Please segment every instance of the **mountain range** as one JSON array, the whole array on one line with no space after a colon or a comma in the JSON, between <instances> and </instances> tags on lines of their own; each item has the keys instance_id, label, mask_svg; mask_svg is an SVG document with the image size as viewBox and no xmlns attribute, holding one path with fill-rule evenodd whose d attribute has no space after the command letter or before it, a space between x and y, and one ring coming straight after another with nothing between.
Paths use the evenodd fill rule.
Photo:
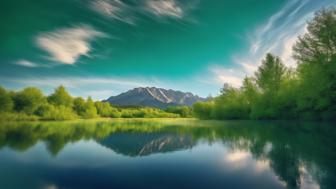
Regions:
<instances>
[{"instance_id":1,"label":"mountain range","mask_svg":"<svg viewBox=\"0 0 336 189\"><path fill-rule=\"evenodd\" d=\"M160 88L152 87L139 87L120 94L116 96L112 96L104 101L111 103L112 105L123 106L143 106L159 108L164 109L170 106L182 106L180 105L190 106L199 101L205 101L206 99L193 94L189 92L185 92L177 91L170 89L169 90Z\"/></svg>"}]
</instances>

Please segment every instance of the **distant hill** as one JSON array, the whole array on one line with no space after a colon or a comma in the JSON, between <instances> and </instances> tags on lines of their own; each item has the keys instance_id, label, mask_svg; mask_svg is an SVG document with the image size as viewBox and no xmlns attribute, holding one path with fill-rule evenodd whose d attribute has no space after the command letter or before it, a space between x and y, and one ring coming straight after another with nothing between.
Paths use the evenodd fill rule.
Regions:
<instances>
[{"instance_id":1,"label":"distant hill","mask_svg":"<svg viewBox=\"0 0 336 189\"><path fill-rule=\"evenodd\" d=\"M189 92L185 92L177 91L169 89L170 90L160 88L150 87L138 87L140 88L135 88L124 93L122 93L116 96L112 96L106 100L105 100L113 105L122 106L143 106L154 107L163 109L169 106L173 106L182 105L190 106L198 101L205 101L206 99L193 94Z\"/></svg>"}]
</instances>

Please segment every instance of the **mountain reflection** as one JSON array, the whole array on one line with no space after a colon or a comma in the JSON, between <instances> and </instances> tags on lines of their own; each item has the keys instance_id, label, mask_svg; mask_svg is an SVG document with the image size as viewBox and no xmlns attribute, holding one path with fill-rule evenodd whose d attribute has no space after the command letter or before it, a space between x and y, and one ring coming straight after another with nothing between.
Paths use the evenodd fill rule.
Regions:
<instances>
[{"instance_id":1,"label":"mountain reflection","mask_svg":"<svg viewBox=\"0 0 336 189\"><path fill-rule=\"evenodd\" d=\"M336 136L336 130L332 125L317 123L266 122L228 122L194 121L179 123L170 123L146 121L113 121L103 121L97 122L89 121L87 122L59 122L7 123L0 125L0 149L6 147L19 152L23 152L40 142L44 142L47 146L48 151L55 157L67 144L83 140L94 140L99 144L119 154L132 157L145 156L157 153L168 153L180 150L190 149L201 143L211 144L215 142L220 142L234 152L226 158L231 161L242 160L250 154L254 160L266 162L281 181L285 183L287 188L299 188L308 181L304 180L308 177L315 182L322 188L332 188L336 181L336 146L334 140Z\"/></svg>"},{"instance_id":2,"label":"mountain reflection","mask_svg":"<svg viewBox=\"0 0 336 189\"><path fill-rule=\"evenodd\" d=\"M189 136L183 135L180 136L172 133L116 133L99 141L100 144L104 146L113 150L114 152L130 156L143 156L152 154L157 153L170 152L185 149L191 148L195 145L195 141Z\"/></svg>"}]
</instances>

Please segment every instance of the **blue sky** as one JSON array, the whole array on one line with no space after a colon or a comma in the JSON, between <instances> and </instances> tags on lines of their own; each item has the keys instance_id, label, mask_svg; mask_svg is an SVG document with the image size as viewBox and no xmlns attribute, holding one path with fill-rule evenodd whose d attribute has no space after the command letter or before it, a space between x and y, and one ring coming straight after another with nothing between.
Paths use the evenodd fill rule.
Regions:
<instances>
[{"instance_id":1,"label":"blue sky","mask_svg":"<svg viewBox=\"0 0 336 189\"><path fill-rule=\"evenodd\" d=\"M27 86L37 86L49 95L55 87L62 84L75 96L91 96L95 99L104 99L135 87L154 86L192 92L201 96L217 95L221 86L226 82L238 87L245 76L252 75L266 53L270 52L280 56L288 67L295 67L295 62L291 56L291 48L298 36L304 33L307 23L318 9L335 6L336 2L332 0L239 0L231 1L197 0L86 0L33 1L3 0L1 4L0 59L0 84L6 88L17 90Z\"/></svg>"}]
</instances>

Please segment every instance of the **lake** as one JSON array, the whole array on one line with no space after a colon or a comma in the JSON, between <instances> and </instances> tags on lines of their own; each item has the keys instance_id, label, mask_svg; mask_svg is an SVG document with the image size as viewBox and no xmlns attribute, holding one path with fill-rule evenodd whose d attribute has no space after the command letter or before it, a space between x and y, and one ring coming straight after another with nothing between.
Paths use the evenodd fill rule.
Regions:
<instances>
[{"instance_id":1,"label":"lake","mask_svg":"<svg viewBox=\"0 0 336 189\"><path fill-rule=\"evenodd\" d=\"M207 188L211 189L234 188L240 189L253 188L308 188L335 188L336 182L336 129L332 124L322 123L235 121L201 121L190 119L113 119L109 120L92 120L61 122L34 122L4 123L0 124L0 188L7 189L17 188L22 189L45 189L128 188L164 189L181 188Z\"/></svg>"}]
</instances>

